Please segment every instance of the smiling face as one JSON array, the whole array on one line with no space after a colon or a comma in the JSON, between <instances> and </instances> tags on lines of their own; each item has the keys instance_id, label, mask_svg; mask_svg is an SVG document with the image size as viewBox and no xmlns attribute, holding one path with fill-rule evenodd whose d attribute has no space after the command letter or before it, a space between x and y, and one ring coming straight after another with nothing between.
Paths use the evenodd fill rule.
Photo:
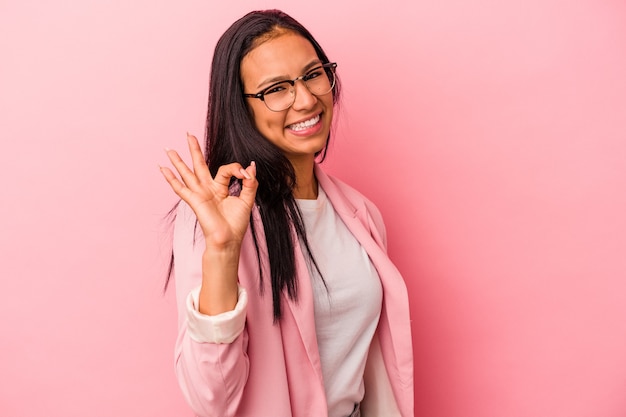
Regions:
<instances>
[{"instance_id":1,"label":"smiling face","mask_svg":"<svg viewBox=\"0 0 626 417\"><path fill-rule=\"evenodd\" d=\"M314 162L315 154L324 148L329 134L333 111L333 99L332 92L321 96L312 95L302 80L295 82L296 97L293 105L286 110L275 112L268 109L262 100L248 97L248 105L253 115L256 128L268 140L281 149L293 165L310 164ZM245 93L258 93L278 81L292 80L305 74L312 69L322 64L310 42L303 37L290 31L286 31L261 43L244 56L239 68Z\"/></svg>"}]
</instances>

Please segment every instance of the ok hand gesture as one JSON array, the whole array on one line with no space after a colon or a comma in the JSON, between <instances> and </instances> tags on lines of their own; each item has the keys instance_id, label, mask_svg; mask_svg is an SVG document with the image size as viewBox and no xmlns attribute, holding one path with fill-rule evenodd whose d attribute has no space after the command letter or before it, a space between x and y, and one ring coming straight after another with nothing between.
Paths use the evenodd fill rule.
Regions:
<instances>
[{"instance_id":1,"label":"ok hand gesture","mask_svg":"<svg viewBox=\"0 0 626 417\"><path fill-rule=\"evenodd\" d=\"M205 160L196 137L188 134L187 138L193 166L193 170L188 167L175 150L166 150L168 157L180 176L180 181L170 168L160 167L161 172L175 193L191 207L197 218L205 237L207 249L223 250L238 249L249 224L251 210L253 206L258 185L256 178L256 167L254 161L245 169L238 163L232 163L219 167L216 177L212 177ZM232 176L242 180L242 188L239 196L229 196L229 186Z\"/></svg>"}]
</instances>

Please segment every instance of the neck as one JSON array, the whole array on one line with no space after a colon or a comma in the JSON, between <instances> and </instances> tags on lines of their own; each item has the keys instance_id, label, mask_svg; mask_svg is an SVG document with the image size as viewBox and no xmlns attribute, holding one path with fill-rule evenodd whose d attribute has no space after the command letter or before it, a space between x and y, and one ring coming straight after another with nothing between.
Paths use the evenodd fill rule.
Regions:
<instances>
[{"instance_id":1,"label":"neck","mask_svg":"<svg viewBox=\"0 0 626 417\"><path fill-rule=\"evenodd\" d=\"M292 162L296 176L296 183L293 192L294 198L299 199L316 199L318 195L318 184L314 174L314 160L310 160L305 163L294 164Z\"/></svg>"}]
</instances>

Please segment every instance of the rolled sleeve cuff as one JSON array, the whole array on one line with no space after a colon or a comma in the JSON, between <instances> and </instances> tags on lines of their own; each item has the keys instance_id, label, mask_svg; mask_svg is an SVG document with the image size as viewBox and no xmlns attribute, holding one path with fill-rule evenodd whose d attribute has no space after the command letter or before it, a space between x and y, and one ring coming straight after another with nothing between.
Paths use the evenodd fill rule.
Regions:
<instances>
[{"instance_id":1,"label":"rolled sleeve cuff","mask_svg":"<svg viewBox=\"0 0 626 417\"><path fill-rule=\"evenodd\" d=\"M187 304L188 330L190 338L199 343L214 343L221 344L232 343L243 331L245 323L248 298L246 290L240 286L238 290L238 300L234 309L214 316L205 315L198 311L200 287L198 287L190 292L187 298Z\"/></svg>"}]
</instances>

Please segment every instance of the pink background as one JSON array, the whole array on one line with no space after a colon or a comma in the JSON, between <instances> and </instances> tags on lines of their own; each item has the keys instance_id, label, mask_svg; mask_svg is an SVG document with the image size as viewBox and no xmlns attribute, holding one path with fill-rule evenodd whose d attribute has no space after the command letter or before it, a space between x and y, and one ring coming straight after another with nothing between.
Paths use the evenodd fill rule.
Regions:
<instances>
[{"instance_id":1,"label":"pink background","mask_svg":"<svg viewBox=\"0 0 626 417\"><path fill-rule=\"evenodd\" d=\"M626 415L626 4L622 0L430 1L341 2L245 1L0 1L0 134L2 139L0 225L0 415L5 416L190 416L176 384L173 369L175 310L172 291L162 297L163 267L168 248L161 218L175 201L156 168L166 162L162 147L184 149L186 131L202 134L211 51L219 35L237 18L251 9L281 7L308 26L339 65L345 96L327 168L366 193L378 204L387 220L391 255L407 279L411 298L415 351L416 415L434 417L621 417Z\"/></svg>"}]
</instances>

